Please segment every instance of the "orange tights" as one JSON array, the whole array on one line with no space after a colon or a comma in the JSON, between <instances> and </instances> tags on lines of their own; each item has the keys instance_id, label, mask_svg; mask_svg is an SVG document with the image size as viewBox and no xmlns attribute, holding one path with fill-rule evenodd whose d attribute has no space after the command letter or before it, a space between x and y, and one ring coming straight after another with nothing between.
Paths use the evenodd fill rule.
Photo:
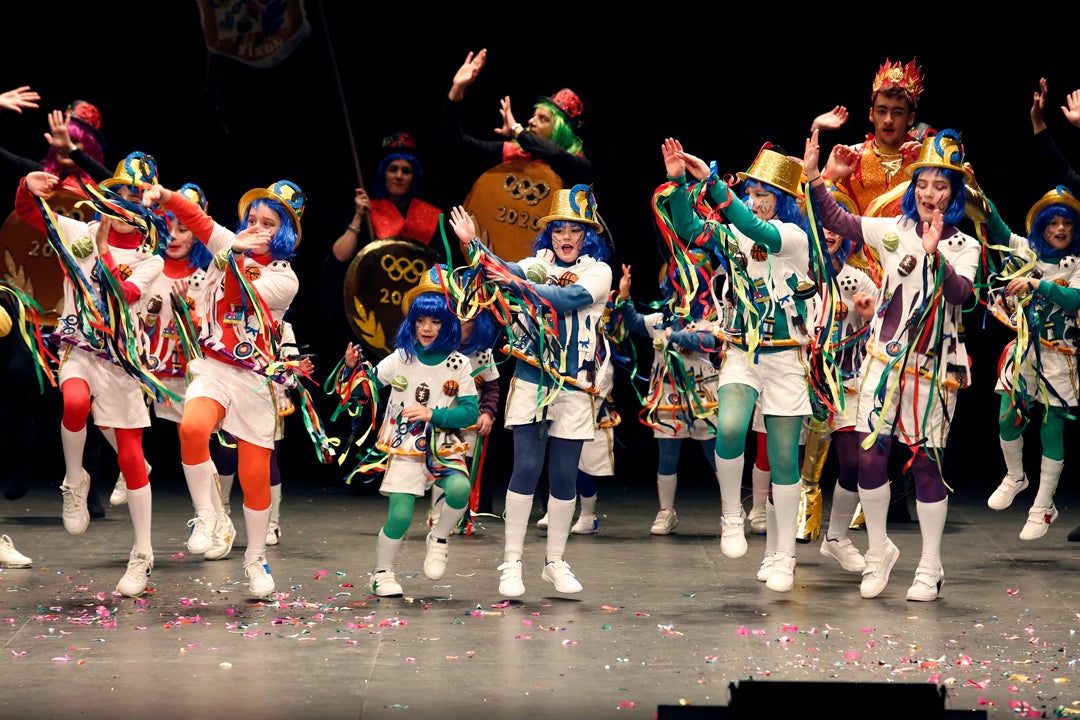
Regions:
<instances>
[{"instance_id":1,"label":"orange tights","mask_svg":"<svg viewBox=\"0 0 1080 720\"><path fill-rule=\"evenodd\" d=\"M187 400L179 430L182 462L186 465L197 465L210 460L210 436L225 416L225 409L216 401L209 398L200 397ZM245 506L253 510L265 510L271 506L270 481L270 457L273 449L261 447L236 437L238 460L237 477L243 492Z\"/></svg>"}]
</instances>

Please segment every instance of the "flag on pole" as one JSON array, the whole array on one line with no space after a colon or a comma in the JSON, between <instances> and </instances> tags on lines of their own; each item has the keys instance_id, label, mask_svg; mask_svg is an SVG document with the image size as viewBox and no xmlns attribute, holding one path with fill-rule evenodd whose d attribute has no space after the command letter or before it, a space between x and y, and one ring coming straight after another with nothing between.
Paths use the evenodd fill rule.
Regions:
<instances>
[{"instance_id":1,"label":"flag on pole","mask_svg":"<svg viewBox=\"0 0 1080 720\"><path fill-rule=\"evenodd\" d=\"M225 56L256 67L269 68L284 60L312 30L307 18L303 0L264 0L257 2L230 2L226 0L197 0L208 51Z\"/></svg>"}]
</instances>

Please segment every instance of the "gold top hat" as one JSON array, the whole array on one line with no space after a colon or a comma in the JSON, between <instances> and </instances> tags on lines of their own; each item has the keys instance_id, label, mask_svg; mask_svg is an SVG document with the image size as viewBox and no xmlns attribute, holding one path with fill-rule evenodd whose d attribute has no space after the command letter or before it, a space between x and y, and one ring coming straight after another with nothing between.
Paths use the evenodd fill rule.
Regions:
<instances>
[{"instance_id":1,"label":"gold top hat","mask_svg":"<svg viewBox=\"0 0 1080 720\"><path fill-rule=\"evenodd\" d=\"M406 315L417 297L426 292L435 292L441 295L445 294L446 280L446 266L442 264L436 264L431 267L422 277L418 284L406 292L402 300L402 311Z\"/></svg>"},{"instance_id":2,"label":"gold top hat","mask_svg":"<svg viewBox=\"0 0 1080 720\"><path fill-rule=\"evenodd\" d=\"M245 218L251 204L258 199L275 200L283 204L293 222L297 235L296 245L299 245L301 236L301 220L306 204L306 195L296 184L286 180L279 180L267 188L258 188L250 190L242 196L238 204L238 213L241 220Z\"/></svg>"},{"instance_id":3,"label":"gold top hat","mask_svg":"<svg viewBox=\"0 0 1080 720\"><path fill-rule=\"evenodd\" d=\"M550 221L563 220L588 225L598 234L603 233L603 227L599 221L596 209L596 200L589 185L579 184L569 189L558 190L553 200L549 214L539 220L539 227L542 232Z\"/></svg>"},{"instance_id":4,"label":"gold top hat","mask_svg":"<svg viewBox=\"0 0 1080 720\"><path fill-rule=\"evenodd\" d=\"M112 188L118 186L125 186L136 192L140 192L143 185L155 185L158 181L158 173L155 159L146 153L137 151L131 153L118 163L113 177L103 180L100 185L107 188Z\"/></svg>"},{"instance_id":5,"label":"gold top hat","mask_svg":"<svg viewBox=\"0 0 1080 720\"><path fill-rule=\"evenodd\" d=\"M803 169L801 163L785 155L771 149L771 143L766 143L759 152L750 168L745 172L738 172L737 176L742 180L749 178L771 185L799 199L803 198L799 189L800 184L803 179Z\"/></svg>"},{"instance_id":6,"label":"gold top hat","mask_svg":"<svg viewBox=\"0 0 1080 720\"><path fill-rule=\"evenodd\" d=\"M1063 205L1071 209L1080 217L1080 201L1064 186L1060 185L1046 193L1032 206L1027 215L1026 222L1026 232L1030 235L1034 221L1042 210L1052 205Z\"/></svg>"},{"instance_id":7,"label":"gold top hat","mask_svg":"<svg viewBox=\"0 0 1080 720\"><path fill-rule=\"evenodd\" d=\"M905 172L909 178L914 177L914 173L921 168L937 168L954 170L962 173L966 182L970 182L974 179L964 168L964 159L963 150L958 132L951 129L946 129L924 140L922 144L917 162L911 164L905 167Z\"/></svg>"}]
</instances>

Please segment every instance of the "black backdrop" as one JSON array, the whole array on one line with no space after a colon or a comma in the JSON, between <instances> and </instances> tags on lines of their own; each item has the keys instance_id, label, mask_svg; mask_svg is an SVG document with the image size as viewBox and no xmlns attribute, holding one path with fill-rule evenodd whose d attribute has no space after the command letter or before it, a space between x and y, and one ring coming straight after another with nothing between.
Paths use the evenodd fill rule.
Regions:
<instances>
[{"instance_id":1,"label":"black backdrop","mask_svg":"<svg viewBox=\"0 0 1080 720\"><path fill-rule=\"evenodd\" d=\"M1070 49L1036 41L1023 25L1042 21L998 16L990 33L963 33L963 19L938 14L910 22L908 39L882 40L879 23L840 15L784 15L784 30L723 8L664 15L577 16L545 21L538 32L523 29L533 10L484 17L366 3L306 0L312 32L289 57L272 68L257 68L206 52L197 3L188 2L103 4L73 16L42 3L5 10L8 36L26 33L26 44L9 42L0 51L8 88L27 83L43 95L41 110L0 116L0 145L28 158L44 156L45 112L81 97L97 104L103 114L109 167L133 149L154 154L165 186L198 182L208 193L211 214L231 226L236 201L245 190L287 177L308 193L303 242L294 261L302 282L292 315L298 338L320 355L319 378L334 367L350 337L326 319L338 310L320 306L320 267L330 245L350 219L358 166L370 185L383 135L400 128L416 135L427 173L428 197L445 209L464 200L477 172L443 163L436 146L436 121L452 75L470 50L488 47L488 66L467 93L466 128L477 137L494 137L500 97L509 93L519 120L528 119L534 97L569 85L585 101L584 150L594 163L596 196L613 236L617 263L633 264L642 300L661 261L648 203L652 192L664 179L659 144L669 135L729 173L745 169L766 139L799 156L812 117L840 103L853 114L849 126L822 139L824 144L859 141L871 127L867 118L870 80L885 58L906 61L916 56L927 77L918 120L959 130L980 182L1014 228L1022 228L1027 209L1046 189L1031 152L1029 106L1040 75L1048 78L1052 97L1046 115L1058 143L1080 164L1080 130L1065 124L1059 109L1067 92L1080 87L1080 70ZM967 318L975 385L961 396L953 433L949 482L992 488L1004 471L996 441L996 397L992 389L998 355L1008 337L974 309ZM636 418L635 397L625 386L617 392L622 416L620 462L628 480L650 483L654 476L655 446ZM297 416L288 432L282 463L286 476L335 482L343 470L318 464ZM163 473L173 462L175 431L153 429L147 451ZM509 472L509 434L493 444L487 475L504 482ZM684 471L701 477L704 465L696 453L684 453ZM9 194L1 206L9 213L17 177L4 177ZM331 400L311 387L327 417ZM328 432L348 433L338 422Z\"/></svg>"}]
</instances>

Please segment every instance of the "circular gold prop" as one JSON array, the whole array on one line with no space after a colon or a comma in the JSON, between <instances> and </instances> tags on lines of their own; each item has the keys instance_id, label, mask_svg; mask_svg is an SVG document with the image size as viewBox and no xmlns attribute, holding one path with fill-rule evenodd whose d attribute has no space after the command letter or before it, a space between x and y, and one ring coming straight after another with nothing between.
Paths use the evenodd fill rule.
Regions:
<instances>
[{"instance_id":1,"label":"circular gold prop","mask_svg":"<svg viewBox=\"0 0 1080 720\"><path fill-rule=\"evenodd\" d=\"M433 250L407 239L394 237L375 241L365 246L352 260L347 270L344 285L345 312L350 326L372 361L388 356L393 348L393 338L404 317L402 302L405 293L416 285L424 274L438 260Z\"/></svg>"},{"instance_id":2,"label":"circular gold prop","mask_svg":"<svg viewBox=\"0 0 1080 720\"><path fill-rule=\"evenodd\" d=\"M549 213L556 191L565 188L561 178L546 164L532 160L516 159L491 168L481 175L475 182L463 204L478 225L478 235L482 243L500 258L509 261L516 261L531 255L530 246L533 239L539 232L538 221Z\"/></svg>"},{"instance_id":3,"label":"circular gold prop","mask_svg":"<svg viewBox=\"0 0 1080 720\"><path fill-rule=\"evenodd\" d=\"M45 234L35 229L12 212L0 228L0 278L18 288L36 301L43 311L42 326L55 327L63 307L63 270ZM75 203L85 198L67 189L58 189L46 201L56 214L71 217L86 222L91 219L92 212L84 207L75 208Z\"/></svg>"}]
</instances>

